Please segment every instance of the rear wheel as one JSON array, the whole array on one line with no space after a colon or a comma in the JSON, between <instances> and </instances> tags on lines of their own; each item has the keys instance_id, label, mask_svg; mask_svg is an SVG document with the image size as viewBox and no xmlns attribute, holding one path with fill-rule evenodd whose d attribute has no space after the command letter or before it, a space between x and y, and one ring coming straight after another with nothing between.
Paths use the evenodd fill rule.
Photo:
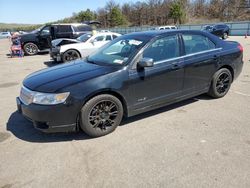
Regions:
<instances>
[{"instance_id":1,"label":"rear wheel","mask_svg":"<svg viewBox=\"0 0 250 188\"><path fill-rule=\"evenodd\" d=\"M231 71L225 68L221 68L223 69L218 70L215 74L212 80L212 81L208 94L213 97L216 98L220 98L225 96L228 92L230 88L232 81L232 76Z\"/></svg>"},{"instance_id":2,"label":"rear wheel","mask_svg":"<svg viewBox=\"0 0 250 188\"><path fill-rule=\"evenodd\" d=\"M224 33L223 34L222 39L224 39L224 40L228 38L228 33L226 32Z\"/></svg>"},{"instance_id":3,"label":"rear wheel","mask_svg":"<svg viewBox=\"0 0 250 188\"><path fill-rule=\"evenodd\" d=\"M122 104L120 100L114 96L107 94L103 94L95 97L89 100L83 107L81 111L80 125L83 131L87 134L92 137L98 137L106 135L114 131L120 123L122 119L123 115L123 108Z\"/></svg>"},{"instance_id":4,"label":"rear wheel","mask_svg":"<svg viewBox=\"0 0 250 188\"><path fill-rule=\"evenodd\" d=\"M63 62L65 62L71 61L81 58L80 54L75 50L69 50L65 52L64 53L62 58Z\"/></svg>"},{"instance_id":5,"label":"rear wheel","mask_svg":"<svg viewBox=\"0 0 250 188\"><path fill-rule=\"evenodd\" d=\"M31 42L27 43L23 46L23 49L26 55L36 55L38 52L38 46L35 44Z\"/></svg>"}]
</instances>

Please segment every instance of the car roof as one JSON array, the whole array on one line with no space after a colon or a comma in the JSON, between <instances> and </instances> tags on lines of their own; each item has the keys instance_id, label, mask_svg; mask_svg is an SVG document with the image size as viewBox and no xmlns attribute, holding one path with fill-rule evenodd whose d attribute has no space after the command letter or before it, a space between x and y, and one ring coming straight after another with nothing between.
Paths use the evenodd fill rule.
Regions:
<instances>
[{"instance_id":1,"label":"car roof","mask_svg":"<svg viewBox=\"0 0 250 188\"><path fill-rule=\"evenodd\" d=\"M169 34L187 33L194 34L200 34L204 33L203 31L195 30L151 30L147 31L137 32L126 34L127 36L131 35L132 36L143 36L141 35L153 38L157 36L159 36Z\"/></svg>"},{"instance_id":2,"label":"car roof","mask_svg":"<svg viewBox=\"0 0 250 188\"><path fill-rule=\"evenodd\" d=\"M66 25L77 26L86 25L88 24L80 23L58 23L54 24L49 24L55 26L62 25Z\"/></svg>"}]
</instances>

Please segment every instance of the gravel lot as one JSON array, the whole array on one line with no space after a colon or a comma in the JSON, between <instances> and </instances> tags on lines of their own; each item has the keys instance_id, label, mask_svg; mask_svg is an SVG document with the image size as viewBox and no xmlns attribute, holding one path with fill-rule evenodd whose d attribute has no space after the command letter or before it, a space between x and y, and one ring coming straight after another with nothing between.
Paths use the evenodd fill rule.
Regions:
<instances>
[{"instance_id":1,"label":"gravel lot","mask_svg":"<svg viewBox=\"0 0 250 188\"><path fill-rule=\"evenodd\" d=\"M8 58L9 41L5 39L0 39L0 181L0 188L19 187L124 187L191 187L221 187L250 188L250 182L250 61L250 40L243 37L232 37L229 39L239 41L244 47L245 62L242 74L233 84L231 90L226 97L216 100L212 100L204 95L177 104L124 120L122 125L113 133L101 138L91 139L83 133L57 134L43 134L33 128L31 123L26 120L16 112L15 98L18 96L22 81L26 75L43 68L53 65L48 54L41 54L36 56L20 58Z\"/></svg>"}]
</instances>

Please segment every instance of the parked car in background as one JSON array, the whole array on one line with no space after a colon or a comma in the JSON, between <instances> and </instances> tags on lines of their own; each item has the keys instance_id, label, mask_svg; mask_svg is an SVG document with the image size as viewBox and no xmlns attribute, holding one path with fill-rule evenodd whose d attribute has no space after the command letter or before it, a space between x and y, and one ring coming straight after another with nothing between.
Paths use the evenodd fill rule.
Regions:
<instances>
[{"instance_id":1,"label":"parked car in background","mask_svg":"<svg viewBox=\"0 0 250 188\"><path fill-rule=\"evenodd\" d=\"M22 47L26 55L35 55L40 51L48 50L50 48L51 44L50 45L51 40L61 38L69 38L74 39L80 36L85 33L90 32L92 31L92 27L90 25L82 24L50 24L52 25L47 25L40 28L36 30L26 34L20 35L21 39Z\"/></svg>"},{"instance_id":2,"label":"parked car in background","mask_svg":"<svg viewBox=\"0 0 250 188\"><path fill-rule=\"evenodd\" d=\"M18 111L32 121L35 127L44 132L64 132L82 129L85 133L93 137L103 136L115 130L123 118L138 114L205 93L215 98L220 98L225 96L229 90L232 83L241 73L243 65L243 47L237 42L224 41L209 33L200 31L169 30L165 32L153 31L132 33L118 37L92 54L84 60L80 60L39 71L28 76L23 82L20 95L17 99ZM224 110L223 107L217 110Z\"/></svg>"},{"instance_id":3,"label":"parked car in background","mask_svg":"<svg viewBox=\"0 0 250 188\"><path fill-rule=\"evenodd\" d=\"M7 38L11 37L11 33L9 32L0 32L0 38Z\"/></svg>"},{"instance_id":4,"label":"parked car in background","mask_svg":"<svg viewBox=\"0 0 250 188\"><path fill-rule=\"evenodd\" d=\"M202 28L202 30L209 32L217 36L223 38L221 39L225 39L228 38L229 32L230 34L230 29L228 25L224 24L217 24L215 25L207 25Z\"/></svg>"},{"instance_id":5,"label":"parked car in background","mask_svg":"<svg viewBox=\"0 0 250 188\"><path fill-rule=\"evenodd\" d=\"M161 26L153 28L151 29L154 30L168 30L175 29L173 30L178 29L177 27L173 25L168 25L170 26Z\"/></svg>"},{"instance_id":6,"label":"parked car in background","mask_svg":"<svg viewBox=\"0 0 250 188\"><path fill-rule=\"evenodd\" d=\"M75 39L58 39L51 41L52 47L50 51L51 58L55 61L61 61L65 62L70 61L88 56L91 53L97 49L101 47L110 41L120 36L120 34L111 32L99 32L94 35L90 33L85 34L81 36L74 40Z\"/></svg>"}]
</instances>

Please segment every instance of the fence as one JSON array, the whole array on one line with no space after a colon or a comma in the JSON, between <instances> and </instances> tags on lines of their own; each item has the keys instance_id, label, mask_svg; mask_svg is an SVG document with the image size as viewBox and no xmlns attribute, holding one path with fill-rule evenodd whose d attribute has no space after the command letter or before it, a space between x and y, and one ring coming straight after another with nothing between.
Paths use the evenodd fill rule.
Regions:
<instances>
[{"instance_id":1,"label":"fence","mask_svg":"<svg viewBox=\"0 0 250 188\"><path fill-rule=\"evenodd\" d=\"M235 36L242 36L246 34L250 35L250 21L246 21L248 22L229 22L224 24L227 24L230 28L230 35ZM155 27L158 27L156 26L142 26L140 27L130 27L112 28L107 28L104 30L108 30L110 31L119 33L124 34L134 32L145 31L150 30ZM201 30L203 26L207 25L211 25L211 23L209 24L205 24L187 25L179 25L178 27L179 29L196 30Z\"/></svg>"}]
</instances>

